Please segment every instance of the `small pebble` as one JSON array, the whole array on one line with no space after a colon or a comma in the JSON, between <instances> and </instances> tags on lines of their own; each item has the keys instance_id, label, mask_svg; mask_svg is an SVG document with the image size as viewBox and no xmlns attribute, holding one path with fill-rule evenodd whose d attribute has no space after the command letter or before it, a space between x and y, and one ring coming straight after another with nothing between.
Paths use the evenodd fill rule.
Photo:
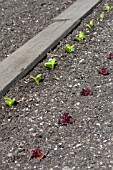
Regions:
<instances>
[{"instance_id":1,"label":"small pebble","mask_svg":"<svg viewBox=\"0 0 113 170\"><path fill-rule=\"evenodd\" d=\"M33 132L35 130L32 128L28 130L30 131L28 132Z\"/></svg>"},{"instance_id":2,"label":"small pebble","mask_svg":"<svg viewBox=\"0 0 113 170\"><path fill-rule=\"evenodd\" d=\"M72 170L70 167L66 166L61 169L63 170Z\"/></svg>"},{"instance_id":3,"label":"small pebble","mask_svg":"<svg viewBox=\"0 0 113 170\"><path fill-rule=\"evenodd\" d=\"M12 157L14 155L12 153L8 153L8 157Z\"/></svg>"}]
</instances>

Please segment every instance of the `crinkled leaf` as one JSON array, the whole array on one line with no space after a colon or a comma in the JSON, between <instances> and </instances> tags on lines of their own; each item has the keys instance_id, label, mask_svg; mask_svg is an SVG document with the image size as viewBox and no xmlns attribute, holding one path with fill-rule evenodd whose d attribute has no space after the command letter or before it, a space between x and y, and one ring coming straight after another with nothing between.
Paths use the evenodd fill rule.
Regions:
<instances>
[{"instance_id":1,"label":"crinkled leaf","mask_svg":"<svg viewBox=\"0 0 113 170\"><path fill-rule=\"evenodd\" d=\"M30 158L35 158L40 161L45 155L44 153L40 148L39 146L38 148L34 148L30 150Z\"/></svg>"},{"instance_id":2,"label":"crinkled leaf","mask_svg":"<svg viewBox=\"0 0 113 170\"><path fill-rule=\"evenodd\" d=\"M49 59L47 63L46 61L45 65L44 63L45 67L52 69L54 69L55 64L56 60L55 58L51 58L53 59Z\"/></svg>"},{"instance_id":3,"label":"crinkled leaf","mask_svg":"<svg viewBox=\"0 0 113 170\"><path fill-rule=\"evenodd\" d=\"M109 53L107 56L108 59L112 59L113 57L113 53Z\"/></svg>"},{"instance_id":4,"label":"crinkled leaf","mask_svg":"<svg viewBox=\"0 0 113 170\"><path fill-rule=\"evenodd\" d=\"M100 74L107 75L109 74L109 70L106 68L102 68L98 70L99 75Z\"/></svg>"},{"instance_id":5,"label":"crinkled leaf","mask_svg":"<svg viewBox=\"0 0 113 170\"><path fill-rule=\"evenodd\" d=\"M78 37L74 37L74 39L80 42L82 42L85 38L84 32L80 31L79 36Z\"/></svg>"},{"instance_id":6,"label":"crinkled leaf","mask_svg":"<svg viewBox=\"0 0 113 170\"><path fill-rule=\"evenodd\" d=\"M9 106L10 107L16 103L16 99L14 98L12 99L8 97L5 97L5 104Z\"/></svg>"},{"instance_id":7,"label":"crinkled leaf","mask_svg":"<svg viewBox=\"0 0 113 170\"><path fill-rule=\"evenodd\" d=\"M66 125L71 124L75 122L76 120L77 119L71 118L73 117L68 114L70 113L63 113L65 114L61 115L58 121L58 124L65 126L68 126Z\"/></svg>"},{"instance_id":8,"label":"crinkled leaf","mask_svg":"<svg viewBox=\"0 0 113 170\"><path fill-rule=\"evenodd\" d=\"M91 95L93 92L91 88L92 87L87 87L89 88L83 89L82 90L80 93L81 95L86 96Z\"/></svg>"},{"instance_id":9,"label":"crinkled leaf","mask_svg":"<svg viewBox=\"0 0 113 170\"><path fill-rule=\"evenodd\" d=\"M75 49L75 45L66 44L65 51L71 53L72 51L73 53Z\"/></svg>"},{"instance_id":10,"label":"crinkled leaf","mask_svg":"<svg viewBox=\"0 0 113 170\"><path fill-rule=\"evenodd\" d=\"M109 12L112 8L110 7L112 6L106 5L105 8L105 10Z\"/></svg>"},{"instance_id":11,"label":"crinkled leaf","mask_svg":"<svg viewBox=\"0 0 113 170\"><path fill-rule=\"evenodd\" d=\"M85 37L84 32L80 31L79 36L79 38L83 39L81 40L85 39Z\"/></svg>"}]
</instances>

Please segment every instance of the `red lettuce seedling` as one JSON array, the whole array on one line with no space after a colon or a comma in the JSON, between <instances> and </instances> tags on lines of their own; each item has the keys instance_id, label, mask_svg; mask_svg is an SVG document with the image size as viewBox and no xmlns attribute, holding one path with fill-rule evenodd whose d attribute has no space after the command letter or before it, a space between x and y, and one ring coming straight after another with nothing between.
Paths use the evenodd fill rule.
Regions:
<instances>
[{"instance_id":1,"label":"red lettuce seedling","mask_svg":"<svg viewBox=\"0 0 113 170\"><path fill-rule=\"evenodd\" d=\"M107 75L109 74L109 70L106 68L102 68L98 70L99 75L100 74Z\"/></svg>"},{"instance_id":2,"label":"red lettuce seedling","mask_svg":"<svg viewBox=\"0 0 113 170\"><path fill-rule=\"evenodd\" d=\"M65 114L61 115L58 121L58 124L65 126L68 126L66 125L70 124L74 123L76 119L72 118L73 117L68 114L70 113L63 113Z\"/></svg>"},{"instance_id":3,"label":"red lettuce seedling","mask_svg":"<svg viewBox=\"0 0 113 170\"><path fill-rule=\"evenodd\" d=\"M31 149L30 152L30 159L35 158L39 161L46 155L44 153L40 148L39 146L38 148L34 149L36 148Z\"/></svg>"},{"instance_id":4,"label":"red lettuce seedling","mask_svg":"<svg viewBox=\"0 0 113 170\"><path fill-rule=\"evenodd\" d=\"M112 59L113 57L113 53L109 53L107 56L108 59Z\"/></svg>"},{"instance_id":5,"label":"red lettuce seedling","mask_svg":"<svg viewBox=\"0 0 113 170\"><path fill-rule=\"evenodd\" d=\"M86 96L93 94L93 92L91 88L92 87L87 87L89 88L83 89L82 90L80 93L81 95Z\"/></svg>"}]
</instances>

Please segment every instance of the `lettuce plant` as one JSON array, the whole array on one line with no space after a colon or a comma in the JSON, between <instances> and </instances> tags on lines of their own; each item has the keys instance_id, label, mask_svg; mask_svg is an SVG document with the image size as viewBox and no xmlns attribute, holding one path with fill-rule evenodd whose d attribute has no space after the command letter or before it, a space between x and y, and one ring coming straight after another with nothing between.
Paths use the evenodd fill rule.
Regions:
<instances>
[{"instance_id":1,"label":"lettuce plant","mask_svg":"<svg viewBox=\"0 0 113 170\"><path fill-rule=\"evenodd\" d=\"M92 87L87 87L89 88L83 89L82 90L80 93L81 95L86 96L93 94L93 92L91 88Z\"/></svg>"},{"instance_id":2,"label":"lettuce plant","mask_svg":"<svg viewBox=\"0 0 113 170\"><path fill-rule=\"evenodd\" d=\"M93 19L88 23L90 24L86 24L87 27L91 29L92 28L94 27L94 19Z\"/></svg>"},{"instance_id":3,"label":"lettuce plant","mask_svg":"<svg viewBox=\"0 0 113 170\"><path fill-rule=\"evenodd\" d=\"M102 68L98 70L99 75L100 74L107 75L109 74L109 70L106 68Z\"/></svg>"},{"instance_id":4,"label":"lettuce plant","mask_svg":"<svg viewBox=\"0 0 113 170\"><path fill-rule=\"evenodd\" d=\"M5 104L9 106L9 107L13 106L16 102L16 99L14 98L10 99L12 98L6 97L5 98Z\"/></svg>"},{"instance_id":5,"label":"lettuce plant","mask_svg":"<svg viewBox=\"0 0 113 170\"><path fill-rule=\"evenodd\" d=\"M113 6L106 5L105 8L106 11L109 12L113 9Z\"/></svg>"},{"instance_id":6,"label":"lettuce plant","mask_svg":"<svg viewBox=\"0 0 113 170\"><path fill-rule=\"evenodd\" d=\"M85 38L84 32L80 31L79 35L73 38L76 40L80 42L82 42Z\"/></svg>"},{"instance_id":7,"label":"lettuce plant","mask_svg":"<svg viewBox=\"0 0 113 170\"><path fill-rule=\"evenodd\" d=\"M44 152L39 148L41 147L36 147L38 148L34 148L30 150L30 159L36 158L39 162L45 155Z\"/></svg>"},{"instance_id":8,"label":"lettuce plant","mask_svg":"<svg viewBox=\"0 0 113 170\"><path fill-rule=\"evenodd\" d=\"M107 56L108 59L113 59L113 53L109 53Z\"/></svg>"},{"instance_id":9,"label":"lettuce plant","mask_svg":"<svg viewBox=\"0 0 113 170\"><path fill-rule=\"evenodd\" d=\"M38 74L36 77L32 76L30 77L35 81L36 85L38 85L40 80L41 80L42 74Z\"/></svg>"},{"instance_id":10,"label":"lettuce plant","mask_svg":"<svg viewBox=\"0 0 113 170\"><path fill-rule=\"evenodd\" d=\"M55 58L51 58L53 59L49 59L48 62L45 63L44 66L51 69L54 69L56 60Z\"/></svg>"},{"instance_id":11,"label":"lettuce plant","mask_svg":"<svg viewBox=\"0 0 113 170\"><path fill-rule=\"evenodd\" d=\"M66 44L65 51L69 53L74 52L75 48L75 45Z\"/></svg>"},{"instance_id":12,"label":"lettuce plant","mask_svg":"<svg viewBox=\"0 0 113 170\"><path fill-rule=\"evenodd\" d=\"M105 16L104 13L100 13L100 19L103 20Z\"/></svg>"},{"instance_id":13,"label":"lettuce plant","mask_svg":"<svg viewBox=\"0 0 113 170\"><path fill-rule=\"evenodd\" d=\"M68 126L66 125L71 124L75 122L77 120L75 118L71 118L73 117L68 114L70 113L63 113L65 114L61 115L58 121L58 124L65 126Z\"/></svg>"}]
</instances>

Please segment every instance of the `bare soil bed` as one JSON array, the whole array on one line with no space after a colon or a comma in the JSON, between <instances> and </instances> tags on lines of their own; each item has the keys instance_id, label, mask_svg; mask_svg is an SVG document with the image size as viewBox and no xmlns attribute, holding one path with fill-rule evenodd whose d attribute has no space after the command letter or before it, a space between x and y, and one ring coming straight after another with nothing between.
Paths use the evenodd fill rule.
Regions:
<instances>
[{"instance_id":1,"label":"bare soil bed","mask_svg":"<svg viewBox=\"0 0 113 170\"><path fill-rule=\"evenodd\" d=\"M46 26L52 23L52 18L53 18L59 14L68 7L74 2L77 0L74 0L47 0L0 0L0 61L7 57L18 48L21 46L34 36L39 32L43 30Z\"/></svg>"},{"instance_id":2,"label":"bare soil bed","mask_svg":"<svg viewBox=\"0 0 113 170\"><path fill-rule=\"evenodd\" d=\"M77 29L76 29L60 42L56 48L48 54L47 58L41 62L24 78L15 84L5 96L15 97L17 101L17 105L10 108L5 105L3 97L0 101L0 120L1 127L0 148L1 152L0 157L1 159L0 170L36 170L34 169L42 170L85 170L89 169L98 170L113 170L113 59L108 59L107 56L109 53L113 53L113 10L107 13L104 9L106 3L113 6L112 0L104 0L101 4L93 10L91 14L84 19ZM45 153L46 157L40 161L33 159L29 160L29 150L38 147L39 145ZM73 124L69 124L66 126L60 126L58 123L59 117L65 112L69 113L76 120ZM56 66L54 70L50 70L44 67L44 63L51 57L56 57ZM75 41L73 37L83 30L85 34L85 40L80 43ZM31 75L35 76L41 73L44 79L37 86L30 77ZM64 50L66 43L75 44L75 51L72 53L66 53ZM86 88L91 86L93 94L86 96L80 94L83 88ZM98 69L102 68L106 68L109 70L109 74L105 75L98 74ZM86 24L92 19L94 19L95 27L91 29L86 28ZM102 11L106 17L101 21L97 19Z\"/></svg>"}]
</instances>

